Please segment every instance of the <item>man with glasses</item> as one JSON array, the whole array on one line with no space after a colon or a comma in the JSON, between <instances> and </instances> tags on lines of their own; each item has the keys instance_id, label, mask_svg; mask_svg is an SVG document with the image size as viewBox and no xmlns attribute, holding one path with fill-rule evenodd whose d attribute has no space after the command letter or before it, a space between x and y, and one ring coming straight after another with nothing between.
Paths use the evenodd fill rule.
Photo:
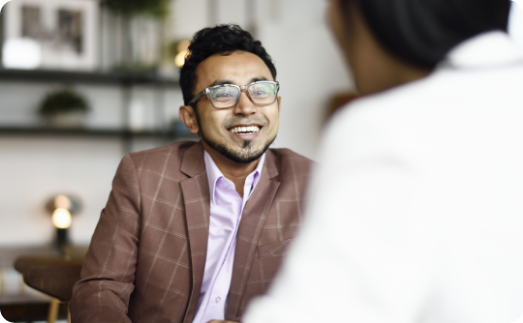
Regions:
<instances>
[{"instance_id":1,"label":"man with glasses","mask_svg":"<svg viewBox=\"0 0 523 323\"><path fill-rule=\"evenodd\" d=\"M199 134L200 142L179 142L169 146L126 155L119 166L107 206L103 211L84 262L81 280L75 285L71 308L73 322L132 322L136 323L165 322L197 323L239 321L246 306L254 296L264 293L279 268L283 256L298 227L302 211L301 206L311 162L287 149L268 149L278 133L281 102L275 67L259 41L255 41L249 33L234 25L222 25L201 30L195 35L181 73L180 81L185 103L180 109L180 118L192 133Z\"/></svg>"}]
</instances>

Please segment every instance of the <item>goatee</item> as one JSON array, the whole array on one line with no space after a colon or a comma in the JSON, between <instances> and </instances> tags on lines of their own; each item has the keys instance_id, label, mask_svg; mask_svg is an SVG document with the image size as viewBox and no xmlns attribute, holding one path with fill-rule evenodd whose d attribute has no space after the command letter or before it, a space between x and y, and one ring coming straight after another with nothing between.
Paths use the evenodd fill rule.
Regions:
<instances>
[{"instance_id":1,"label":"goatee","mask_svg":"<svg viewBox=\"0 0 523 323\"><path fill-rule=\"evenodd\" d=\"M250 139L243 141L242 146L238 151L236 151L224 145L224 144L213 141L206 137L204 133L200 131L201 140L205 142L209 146L216 151L225 157L237 163L244 164L248 164L257 160L260 158L274 141L277 138L275 137L271 140L261 149L256 150L256 149L252 147Z\"/></svg>"}]
</instances>

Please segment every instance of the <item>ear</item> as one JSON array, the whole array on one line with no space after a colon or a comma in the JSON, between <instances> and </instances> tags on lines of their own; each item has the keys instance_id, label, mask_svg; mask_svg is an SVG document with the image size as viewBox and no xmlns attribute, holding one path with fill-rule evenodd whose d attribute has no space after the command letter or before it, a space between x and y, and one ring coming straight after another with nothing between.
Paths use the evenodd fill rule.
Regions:
<instances>
[{"instance_id":1,"label":"ear","mask_svg":"<svg viewBox=\"0 0 523 323\"><path fill-rule=\"evenodd\" d=\"M278 111L280 114L281 110L281 96L278 96Z\"/></svg>"},{"instance_id":2,"label":"ear","mask_svg":"<svg viewBox=\"0 0 523 323\"><path fill-rule=\"evenodd\" d=\"M180 107L179 111L179 115L180 119L193 134L198 134L199 132L199 127L196 118L195 112L192 106L188 105L184 105Z\"/></svg>"}]
</instances>

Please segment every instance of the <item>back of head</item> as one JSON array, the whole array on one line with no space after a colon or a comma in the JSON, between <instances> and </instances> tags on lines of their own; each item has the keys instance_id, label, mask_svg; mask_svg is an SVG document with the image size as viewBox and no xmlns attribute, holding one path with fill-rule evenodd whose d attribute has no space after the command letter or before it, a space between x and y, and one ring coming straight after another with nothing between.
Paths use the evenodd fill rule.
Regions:
<instances>
[{"instance_id":1,"label":"back of head","mask_svg":"<svg viewBox=\"0 0 523 323\"><path fill-rule=\"evenodd\" d=\"M340 0L347 16L352 4L356 4L360 9L373 34L385 49L398 58L410 64L425 68L434 68L454 46L469 38L484 32L496 30L506 31L510 6L510 0Z\"/></svg>"},{"instance_id":2,"label":"back of head","mask_svg":"<svg viewBox=\"0 0 523 323\"><path fill-rule=\"evenodd\" d=\"M193 92L197 82L196 70L199 64L214 54L229 55L233 52L239 50L253 53L262 59L269 69L274 79L276 79L276 69L269 55L259 41L254 40L250 33L233 24L225 24L216 26L212 28L205 28L197 32L194 36L191 44L189 47L189 55L185 58L185 63L181 70L180 79L180 84L184 100L186 106L194 96Z\"/></svg>"}]
</instances>

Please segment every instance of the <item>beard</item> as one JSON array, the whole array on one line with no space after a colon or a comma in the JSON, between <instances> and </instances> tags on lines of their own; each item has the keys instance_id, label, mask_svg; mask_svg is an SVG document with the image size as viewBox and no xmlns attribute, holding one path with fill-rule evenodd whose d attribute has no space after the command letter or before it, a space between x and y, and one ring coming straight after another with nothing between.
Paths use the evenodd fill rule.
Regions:
<instances>
[{"instance_id":1,"label":"beard","mask_svg":"<svg viewBox=\"0 0 523 323\"><path fill-rule=\"evenodd\" d=\"M262 148L258 149L254 148L250 140L243 141L241 148L231 147L226 146L225 144L211 139L206 136L201 125L201 121L196 107L193 107L195 113L196 121L200 129L199 133L201 140L223 156L237 163L244 164L248 164L259 159L274 141L276 139L276 135L268 140L266 142ZM236 123L240 122L234 119L230 119L225 122L224 127L228 128ZM267 125L269 122L265 119L256 118L257 123L263 125ZM241 120L245 122L245 118Z\"/></svg>"},{"instance_id":2,"label":"beard","mask_svg":"<svg viewBox=\"0 0 523 323\"><path fill-rule=\"evenodd\" d=\"M202 130L200 132L200 136L202 141L204 142L223 156L237 163L244 164L248 164L257 160L260 158L274 141L277 138L275 137L267 141L263 147L259 149L255 149L252 145L250 140L243 141L241 148L237 148L227 147L225 144L214 141L206 137Z\"/></svg>"}]
</instances>

